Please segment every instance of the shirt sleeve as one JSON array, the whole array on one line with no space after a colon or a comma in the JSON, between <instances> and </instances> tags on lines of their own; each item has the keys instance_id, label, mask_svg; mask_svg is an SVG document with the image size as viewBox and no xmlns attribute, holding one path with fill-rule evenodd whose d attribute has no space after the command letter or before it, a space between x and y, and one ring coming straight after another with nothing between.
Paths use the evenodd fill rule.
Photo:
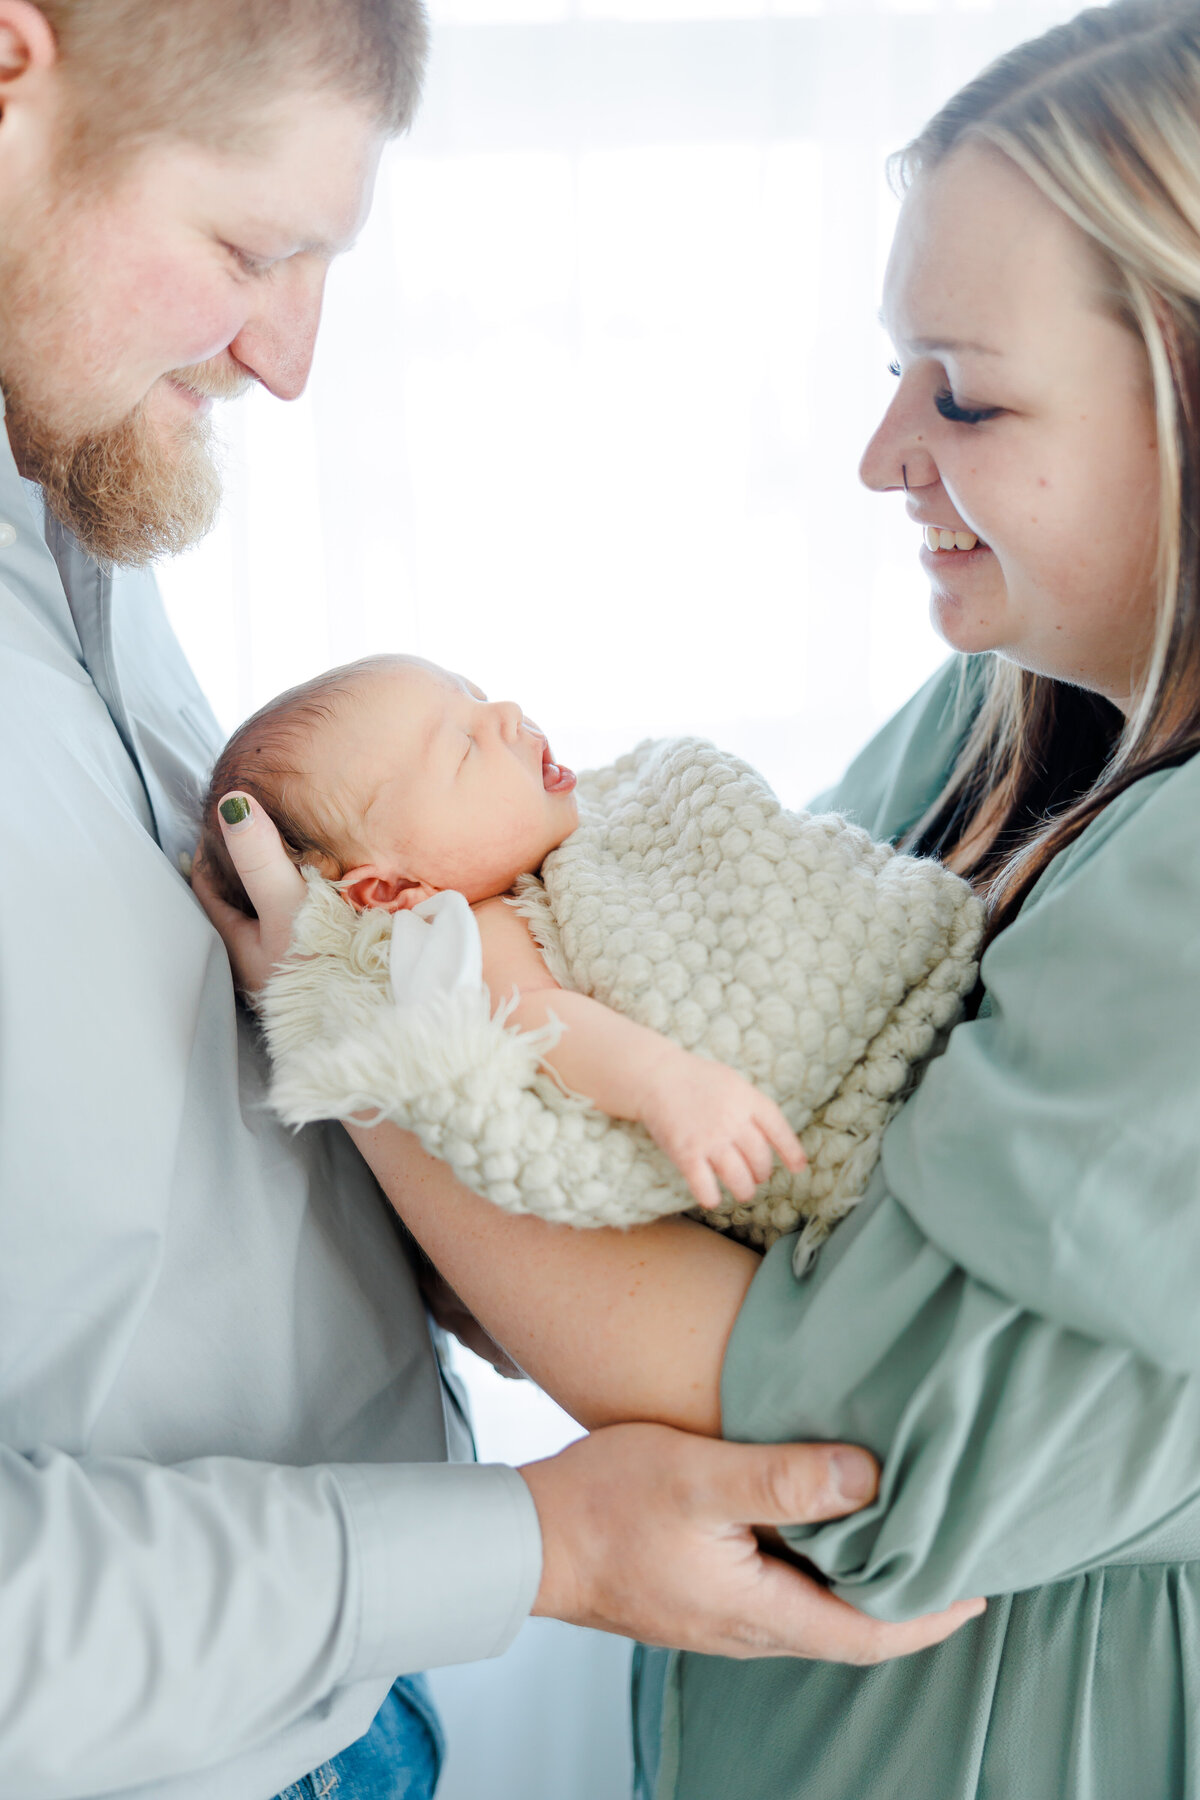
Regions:
<instances>
[{"instance_id":1,"label":"shirt sleeve","mask_svg":"<svg viewBox=\"0 0 1200 1800\"><path fill-rule=\"evenodd\" d=\"M1200 1556L1200 1339L1194 1329L1200 1250L1195 1221L1200 1189L1200 832L1200 762L1137 784L1062 856L983 960L987 999L978 1020L961 1025L889 1132L871 1196L830 1241L808 1280L793 1278L786 1241L768 1256L738 1320L725 1364L723 1395L728 1435L744 1439L835 1438L866 1443L884 1463L877 1503L851 1519L790 1534L847 1598L882 1618L905 1618L969 1595L1013 1592L1112 1562Z\"/></svg>"},{"instance_id":2,"label":"shirt sleeve","mask_svg":"<svg viewBox=\"0 0 1200 1800\"><path fill-rule=\"evenodd\" d=\"M530 1491L513 1468L437 1465L288 1468L215 1457L171 1468L120 1458L74 1459L55 1451L25 1456L0 1449L0 1581L7 1652L0 1660L0 1793L27 1800L101 1793L226 1760L280 1732L342 1685L373 1677L385 1688L399 1673L501 1653L529 1611L540 1574L540 1534Z\"/></svg>"}]
</instances>

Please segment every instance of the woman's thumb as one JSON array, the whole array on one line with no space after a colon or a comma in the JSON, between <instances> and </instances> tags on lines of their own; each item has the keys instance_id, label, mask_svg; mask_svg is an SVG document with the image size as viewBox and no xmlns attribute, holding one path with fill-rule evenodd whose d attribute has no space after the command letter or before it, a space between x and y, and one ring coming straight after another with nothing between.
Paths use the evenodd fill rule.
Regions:
<instances>
[{"instance_id":1,"label":"woman's thumb","mask_svg":"<svg viewBox=\"0 0 1200 1800\"><path fill-rule=\"evenodd\" d=\"M274 823L254 798L238 791L223 796L217 808L227 852L266 933L290 932L290 924L305 895L304 879L289 857Z\"/></svg>"}]
</instances>

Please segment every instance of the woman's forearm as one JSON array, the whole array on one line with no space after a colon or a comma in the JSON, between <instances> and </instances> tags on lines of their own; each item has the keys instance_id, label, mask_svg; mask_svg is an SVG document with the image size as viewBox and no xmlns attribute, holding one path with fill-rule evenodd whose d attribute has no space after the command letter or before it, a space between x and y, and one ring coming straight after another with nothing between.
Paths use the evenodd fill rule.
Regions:
<instances>
[{"instance_id":1,"label":"woman's forearm","mask_svg":"<svg viewBox=\"0 0 1200 1800\"><path fill-rule=\"evenodd\" d=\"M475 1316L533 1379L587 1428L632 1419L660 1422L709 1435L720 1434L720 1374L727 1340L760 1259L751 1250L693 1221L673 1218L624 1232L611 1229L583 1230L504 1213L460 1184L446 1165L425 1154L415 1138L389 1124L347 1128L403 1221Z\"/></svg>"}]
</instances>

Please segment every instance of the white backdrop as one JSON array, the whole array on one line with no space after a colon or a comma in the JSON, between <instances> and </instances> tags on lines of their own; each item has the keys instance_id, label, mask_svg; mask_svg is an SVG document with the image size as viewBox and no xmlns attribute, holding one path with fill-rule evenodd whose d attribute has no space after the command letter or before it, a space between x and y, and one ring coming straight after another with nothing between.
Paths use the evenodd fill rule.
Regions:
<instances>
[{"instance_id":1,"label":"white backdrop","mask_svg":"<svg viewBox=\"0 0 1200 1800\"><path fill-rule=\"evenodd\" d=\"M357 250L333 271L316 367L306 396L287 408L256 391L228 415L229 500L219 528L162 576L177 628L224 722L231 726L272 693L330 664L379 649L411 649L466 672L494 695L518 698L575 766L606 759L644 735L702 731L752 759L793 804L817 790L938 661L911 527L898 504L857 488L856 458L888 396L888 349L874 317L894 211L882 164L944 98L995 53L1076 9L1054 0L435 0L433 64L417 128L385 158L373 217ZM442 1800L615 1800L627 1791L623 1645L535 1622L504 1661L437 1677L453 1740ZM509 1389L474 1368L482 1453L515 1459L562 1442L573 1428L541 1395Z\"/></svg>"}]
</instances>

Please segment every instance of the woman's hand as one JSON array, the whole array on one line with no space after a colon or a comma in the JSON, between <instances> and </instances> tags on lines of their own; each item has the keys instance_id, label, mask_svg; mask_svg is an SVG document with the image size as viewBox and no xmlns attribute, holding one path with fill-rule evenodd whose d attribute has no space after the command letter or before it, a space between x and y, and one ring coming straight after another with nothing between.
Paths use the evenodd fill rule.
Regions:
<instances>
[{"instance_id":1,"label":"woman's hand","mask_svg":"<svg viewBox=\"0 0 1200 1800\"><path fill-rule=\"evenodd\" d=\"M199 849L193 865L191 885L226 947L238 986L247 995L257 994L288 951L294 920L307 892L302 875L289 858L274 824L258 804L247 795L233 794L222 798L221 808L241 817L227 818L225 810L220 811L221 827L236 867L258 916L252 919L220 898L210 884Z\"/></svg>"}]
</instances>

